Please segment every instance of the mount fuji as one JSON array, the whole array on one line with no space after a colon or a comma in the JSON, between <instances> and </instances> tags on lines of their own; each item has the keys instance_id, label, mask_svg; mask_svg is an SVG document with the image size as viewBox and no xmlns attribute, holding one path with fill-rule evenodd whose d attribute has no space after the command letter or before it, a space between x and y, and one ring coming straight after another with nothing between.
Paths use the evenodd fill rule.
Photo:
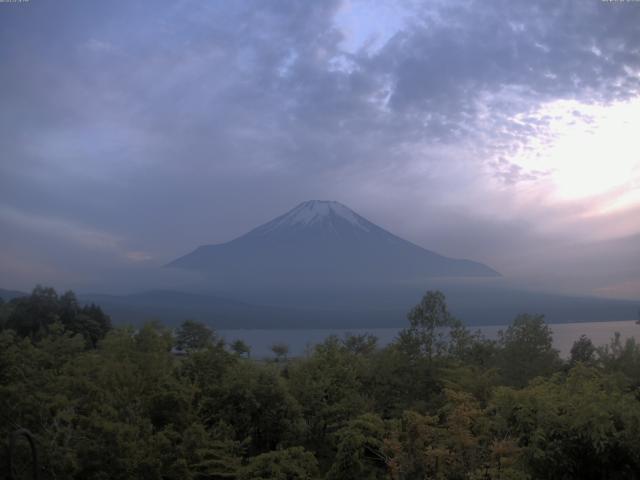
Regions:
<instances>
[{"instance_id":1,"label":"mount fuji","mask_svg":"<svg viewBox=\"0 0 640 480\"><path fill-rule=\"evenodd\" d=\"M189 284L178 287L181 291L155 289L124 295L86 294L78 296L85 304L96 303L105 308L115 322L136 324L146 318L156 318L173 325L187 318L204 321L218 329L269 328L363 329L406 326L406 310L418 301L426 290L442 290L445 294L452 313L469 325L508 324L520 312L538 312L543 307L548 322L574 322L630 319L634 317L638 306L635 302L588 297L576 297L518 289L489 266L469 260L448 258L409 242L381 228L338 202L316 200L302 203L286 213L227 243L202 246L165 266L189 271ZM10 298L21 293L0 291L0 297Z\"/></svg>"},{"instance_id":2,"label":"mount fuji","mask_svg":"<svg viewBox=\"0 0 640 480\"><path fill-rule=\"evenodd\" d=\"M486 265L471 260L448 258L409 242L381 228L339 202L312 200L300 204L288 212L227 243L201 246L192 252L169 263L167 267L195 270L204 273L210 284L232 289L236 287L308 287L327 286L331 287L411 284L435 277L495 277L501 275Z\"/></svg>"}]
</instances>

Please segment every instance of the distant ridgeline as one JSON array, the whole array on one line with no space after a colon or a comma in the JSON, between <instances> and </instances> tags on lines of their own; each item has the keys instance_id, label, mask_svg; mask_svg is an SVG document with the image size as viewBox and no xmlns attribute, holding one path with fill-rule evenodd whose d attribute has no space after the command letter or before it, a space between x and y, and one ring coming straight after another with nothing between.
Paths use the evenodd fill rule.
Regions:
<instances>
[{"instance_id":1,"label":"distant ridgeline","mask_svg":"<svg viewBox=\"0 0 640 480\"><path fill-rule=\"evenodd\" d=\"M640 424L640 346L632 339L623 342L615 335L608 346L597 349L585 335L575 341L568 360L561 359L552 345L551 331L540 315L518 315L495 341L473 334L451 315L442 292L428 291L408 313L404 328L393 343L381 349L373 335L331 336L301 358L289 358L287 344L272 345L273 358L257 362L251 355L251 346L237 340L227 345L205 324L188 319L174 330L152 321L137 328L112 327L99 306L81 307L71 291L59 296L53 289L38 287L29 295L0 303L0 478L27 478L32 458L25 444L6 448L16 432L31 432L42 478L89 479L192 479L196 478L254 480L306 479L311 480L444 478L449 479L638 479Z\"/></svg>"},{"instance_id":2,"label":"distant ridgeline","mask_svg":"<svg viewBox=\"0 0 640 480\"><path fill-rule=\"evenodd\" d=\"M186 318L202 321L218 329L256 328L271 329L284 328L293 329L324 328L341 329L400 328L406 323L406 306L416 301L424 291L414 287L399 290L387 289L343 292L342 296L332 292L298 292L294 298L283 298L276 295L259 294L247 295L252 301L240 300L212 294L197 294L173 291L157 290L127 295L78 295L77 300L81 306L101 305L108 313L114 323L140 325L149 319L155 319L170 325L176 325ZM635 320L638 302L590 297L575 297L495 288L478 285L466 287L449 285L439 289L445 292L453 314L469 326L509 324L515 316L523 312L544 312L546 321L552 323L589 322ZM15 292L8 294L0 289L0 298L25 297L27 293ZM438 282L426 284L426 288L438 289Z\"/></svg>"}]
</instances>

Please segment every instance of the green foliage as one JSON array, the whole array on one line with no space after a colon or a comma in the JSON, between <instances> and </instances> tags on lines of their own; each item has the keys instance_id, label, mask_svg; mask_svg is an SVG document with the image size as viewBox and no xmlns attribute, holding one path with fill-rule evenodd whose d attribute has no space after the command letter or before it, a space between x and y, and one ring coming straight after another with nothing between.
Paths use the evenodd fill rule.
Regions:
<instances>
[{"instance_id":1,"label":"green foliage","mask_svg":"<svg viewBox=\"0 0 640 480\"><path fill-rule=\"evenodd\" d=\"M597 354L600 362L606 370L620 373L629 381L632 387L636 388L640 388L640 346L633 337L629 338L623 343L621 340L620 334L616 332L610 343L610 344L598 349Z\"/></svg>"},{"instance_id":2,"label":"green foliage","mask_svg":"<svg viewBox=\"0 0 640 480\"><path fill-rule=\"evenodd\" d=\"M570 363L572 366L579 362L589 365L595 364L596 348L590 339L586 335L582 335L579 339L574 342L570 352Z\"/></svg>"},{"instance_id":3,"label":"green foliage","mask_svg":"<svg viewBox=\"0 0 640 480\"><path fill-rule=\"evenodd\" d=\"M20 336L25 337L40 338L48 333L49 327L60 319L61 307L57 293L53 288L38 285L33 290L29 297L16 298L12 302L14 306L11 316L7 319L6 328L12 329L17 332Z\"/></svg>"},{"instance_id":4,"label":"green foliage","mask_svg":"<svg viewBox=\"0 0 640 480\"><path fill-rule=\"evenodd\" d=\"M375 352L378 340L376 336L367 333L363 334L346 334L342 341L345 348L350 352L357 355L369 355Z\"/></svg>"},{"instance_id":5,"label":"green foliage","mask_svg":"<svg viewBox=\"0 0 640 480\"><path fill-rule=\"evenodd\" d=\"M367 480L374 480L387 478L388 469L387 458L384 453L385 425L381 418L374 414L365 414L354 419L335 434L337 447L335 458L326 476L326 480L336 480L348 478Z\"/></svg>"},{"instance_id":6,"label":"green foliage","mask_svg":"<svg viewBox=\"0 0 640 480\"><path fill-rule=\"evenodd\" d=\"M111 328L110 318L95 304L80 306L73 291L68 291L60 297L53 288L36 286L29 297L22 297L13 299L5 306L0 306L0 328L12 329L20 336L38 340L50 333L52 327L57 324L61 324L66 331L83 337L88 347L95 348L99 340L103 338Z\"/></svg>"},{"instance_id":7,"label":"green foliage","mask_svg":"<svg viewBox=\"0 0 640 480\"><path fill-rule=\"evenodd\" d=\"M0 331L6 329L7 327L6 325L9 318L12 314L15 307L15 305L9 302L5 302L1 297L0 299Z\"/></svg>"},{"instance_id":8,"label":"green foliage","mask_svg":"<svg viewBox=\"0 0 640 480\"><path fill-rule=\"evenodd\" d=\"M233 352L240 356L245 356L249 359L251 350L250 346L243 341L238 339L230 344L230 348L231 348Z\"/></svg>"},{"instance_id":9,"label":"green foliage","mask_svg":"<svg viewBox=\"0 0 640 480\"><path fill-rule=\"evenodd\" d=\"M196 322L185 322L176 334L158 323L147 323L137 330L125 327L110 329L108 318L97 306L80 306L72 292L58 297L54 290L38 286L30 297L0 303L0 438L21 427L34 432L45 478L203 480L317 479L410 480L421 478L456 480L597 479L637 479L640 465L640 346L632 339L623 342L617 334L606 347L596 349L585 336L575 343L569 361L563 362L551 345L551 333L541 316L519 315L496 342L471 333L451 317L441 294L429 291L410 315L411 324L392 345L379 349L374 336L329 337L306 358L290 358L285 362L251 361L245 343L235 341L229 353L211 330ZM0 448L0 470L6 465L7 448ZM173 351L177 339L186 352Z\"/></svg>"},{"instance_id":10,"label":"green foliage","mask_svg":"<svg viewBox=\"0 0 640 480\"><path fill-rule=\"evenodd\" d=\"M401 332L399 338L399 344L412 356L426 356L429 360L435 355L440 354L446 349L447 343L445 328L459 327L460 323L449 313L443 293L438 291L428 291L417 305L409 312L408 317L410 327Z\"/></svg>"},{"instance_id":11,"label":"green foliage","mask_svg":"<svg viewBox=\"0 0 640 480\"><path fill-rule=\"evenodd\" d=\"M239 471L238 480L312 480L318 478L318 464L313 454L300 447L293 447L288 449L273 451L259 455L251 459L248 464Z\"/></svg>"},{"instance_id":12,"label":"green foliage","mask_svg":"<svg viewBox=\"0 0 640 480\"><path fill-rule=\"evenodd\" d=\"M468 478L469 473L479 471L489 463L488 432L489 422L477 401L470 395L465 392L446 390L447 403L432 415L424 415L414 411L406 411L400 420L395 421L386 445L387 460L393 478L416 478L459 479Z\"/></svg>"},{"instance_id":13,"label":"green foliage","mask_svg":"<svg viewBox=\"0 0 640 480\"><path fill-rule=\"evenodd\" d=\"M175 344L177 348L186 351L192 351L202 349L212 345L215 339L215 335L213 331L203 323L193 320L185 320L176 331L175 337Z\"/></svg>"},{"instance_id":14,"label":"green foliage","mask_svg":"<svg viewBox=\"0 0 640 480\"><path fill-rule=\"evenodd\" d=\"M365 391L370 393L370 401L374 403L374 408L385 417L395 417L402 414L403 410L410 409L424 410L437 403L442 391L442 383L439 377L439 366L425 357L415 357L402 346L398 345L402 340L370 357L364 366L364 372L362 382Z\"/></svg>"},{"instance_id":15,"label":"green foliage","mask_svg":"<svg viewBox=\"0 0 640 480\"><path fill-rule=\"evenodd\" d=\"M276 362L286 361L289 351L289 346L284 343L276 343L270 347L273 353L274 353Z\"/></svg>"},{"instance_id":16,"label":"green foliage","mask_svg":"<svg viewBox=\"0 0 640 480\"><path fill-rule=\"evenodd\" d=\"M206 419L206 426L227 425L231 439L246 443L249 453L262 453L287 444L300 434L303 428L299 405L286 387L285 382L276 369L266 365L258 367L248 362L241 362L231 365L222 375L219 382L204 386L199 406L200 413Z\"/></svg>"},{"instance_id":17,"label":"green foliage","mask_svg":"<svg viewBox=\"0 0 640 480\"><path fill-rule=\"evenodd\" d=\"M324 343L317 345L313 356L306 361L296 362L289 370L289 389L301 407L302 415L307 426L305 445L314 451L322 465L329 461L335 447L334 433L347 424L350 419L362 413L366 406L362 384L362 358L348 351L337 337L329 337Z\"/></svg>"},{"instance_id":18,"label":"green foliage","mask_svg":"<svg viewBox=\"0 0 640 480\"><path fill-rule=\"evenodd\" d=\"M579 364L566 375L559 373L547 380L539 379L523 390L516 390L502 387L498 389L494 401L494 406L499 432L516 436L528 470L534 478L562 479L569 478L593 479L610 478L633 478L640 469L640 453L637 448L640 435L640 405L634 395L627 393L616 379L597 370Z\"/></svg>"},{"instance_id":19,"label":"green foliage","mask_svg":"<svg viewBox=\"0 0 640 480\"><path fill-rule=\"evenodd\" d=\"M498 365L504 382L508 385L523 387L534 377L549 375L559 368L560 362L558 353L552 346L552 333L550 329L545 323L543 315L534 315L522 314L517 317L505 332L500 332L499 342L501 349L498 358Z\"/></svg>"}]
</instances>

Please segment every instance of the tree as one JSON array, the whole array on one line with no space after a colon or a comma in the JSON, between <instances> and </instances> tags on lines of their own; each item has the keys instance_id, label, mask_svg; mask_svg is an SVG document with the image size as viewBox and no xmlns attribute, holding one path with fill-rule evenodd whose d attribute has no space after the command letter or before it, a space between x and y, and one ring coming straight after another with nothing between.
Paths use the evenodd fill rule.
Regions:
<instances>
[{"instance_id":1,"label":"tree","mask_svg":"<svg viewBox=\"0 0 640 480\"><path fill-rule=\"evenodd\" d=\"M80 306L77 299L76 295L73 291L69 290L59 297L58 304L60 320L64 325L71 324L76 316L80 313Z\"/></svg>"},{"instance_id":2,"label":"tree","mask_svg":"<svg viewBox=\"0 0 640 480\"><path fill-rule=\"evenodd\" d=\"M212 345L215 337L215 333L209 327L202 323L194 320L185 320L176 331L175 340L176 347L182 350L191 351L202 349Z\"/></svg>"},{"instance_id":3,"label":"tree","mask_svg":"<svg viewBox=\"0 0 640 480\"><path fill-rule=\"evenodd\" d=\"M111 328L111 320L109 316L104 313L100 307L94 304L86 305L80 308L72 291L68 291L61 298L61 321L65 329L75 334L79 334L83 336L88 348L95 348L99 340L103 339Z\"/></svg>"},{"instance_id":4,"label":"tree","mask_svg":"<svg viewBox=\"0 0 640 480\"><path fill-rule=\"evenodd\" d=\"M574 342L570 352L570 364L574 365L579 362L586 364L592 364L595 360L596 348L590 339L585 335L581 335L579 339Z\"/></svg>"},{"instance_id":5,"label":"tree","mask_svg":"<svg viewBox=\"0 0 640 480\"><path fill-rule=\"evenodd\" d=\"M487 477L482 474L488 459L488 427L485 413L473 396L465 392L455 390L445 389L444 394L446 401L440 408L430 414L424 414L409 410L404 412L401 419L389 422L391 426L389 437L385 444L384 453L393 479L412 479L416 478L443 479L460 479L513 478L508 476Z\"/></svg>"},{"instance_id":6,"label":"tree","mask_svg":"<svg viewBox=\"0 0 640 480\"><path fill-rule=\"evenodd\" d=\"M404 333L404 339L378 349L371 335L326 338L308 358L298 358L285 364L246 361L239 357L249 348L242 342L234 342L228 350L202 323L184 322L180 339L193 350L180 359L170 353L177 333L154 321L139 327L113 327L99 340L109 324L107 316L96 305L81 306L71 291L58 297L53 290L39 287L33 296L0 305L0 316L24 330L6 328L0 331L0 439L18 428L28 428L36 438L44 477L89 480L139 478L175 480L313 480L321 479L406 480L415 478L489 480L638 478L640 425L640 345L632 338L624 341L617 334L609 345L595 350L587 337L581 337L572 348L572 364L561 363L551 343L551 331L541 316L521 315L493 342L469 333L449 316L442 296L430 295L412 314L413 323ZM274 350L279 360L287 357L288 347L279 343ZM6 464L8 452L0 447L0 466Z\"/></svg>"},{"instance_id":7,"label":"tree","mask_svg":"<svg viewBox=\"0 0 640 480\"><path fill-rule=\"evenodd\" d=\"M162 477L178 480L185 478L192 479L209 479L213 480L236 479L242 463L242 448L241 444L225 437L227 433L216 429L205 429L203 425L196 422L183 431L178 433L181 443L178 443L180 450L174 463L174 475ZM173 445L169 445L167 455L174 456Z\"/></svg>"},{"instance_id":8,"label":"tree","mask_svg":"<svg viewBox=\"0 0 640 480\"><path fill-rule=\"evenodd\" d=\"M559 367L560 361L558 351L553 348L552 341L552 333L549 327L545 324L543 315L537 315L521 314L515 318L512 324L505 331L501 331L499 335L499 344L501 348L498 361L501 374L507 384L521 387L526 385L528 381L538 376L550 375Z\"/></svg>"},{"instance_id":9,"label":"tree","mask_svg":"<svg viewBox=\"0 0 640 480\"><path fill-rule=\"evenodd\" d=\"M331 336L315 347L314 353L308 360L293 363L289 370L289 389L301 406L305 421L308 427L306 446L312 447L319 460L323 463L333 454L336 439L332 434L347 424L349 420L362 413L366 407L365 394L362 381L364 357L355 355L347 350L337 336Z\"/></svg>"},{"instance_id":10,"label":"tree","mask_svg":"<svg viewBox=\"0 0 640 480\"><path fill-rule=\"evenodd\" d=\"M370 354L376 350L378 341L377 336L366 333L364 334L347 334L342 341L345 348L349 351L357 355L366 355Z\"/></svg>"},{"instance_id":11,"label":"tree","mask_svg":"<svg viewBox=\"0 0 640 480\"><path fill-rule=\"evenodd\" d=\"M0 301L0 331L4 330L7 326L7 322L11 315L14 307L14 303L8 302Z\"/></svg>"},{"instance_id":12,"label":"tree","mask_svg":"<svg viewBox=\"0 0 640 480\"><path fill-rule=\"evenodd\" d=\"M298 437L304 427L299 406L278 369L271 364L262 364L255 362L241 362L234 358L235 362L227 368L217 382L202 386L198 410L209 427L215 427L225 424L229 429L229 437L246 445L248 453L252 455L258 454L281 447L287 442Z\"/></svg>"},{"instance_id":13,"label":"tree","mask_svg":"<svg viewBox=\"0 0 640 480\"><path fill-rule=\"evenodd\" d=\"M427 291L420 301L408 314L408 319L411 327L402 331L399 336L399 343L409 352L414 355L423 356L431 360L434 355L444 352L447 341L444 329L461 325L449 312L444 294L439 291Z\"/></svg>"},{"instance_id":14,"label":"tree","mask_svg":"<svg viewBox=\"0 0 640 480\"><path fill-rule=\"evenodd\" d=\"M337 441L337 451L333 462L326 476L327 480L355 479L368 480L384 479L388 478L387 471L387 457L383 452L384 448L385 424L376 414L365 414L351 421L336 433Z\"/></svg>"},{"instance_id":15,"label":"tree","mask_svg":"<svg viewBox=\"0 0 640 480\"><path fill-rule=\"evenodd\" d=\"M17 298L13 300L14 306L13 310L6 323L6 327L14 330L21 336L28 336L35 340L39 339L46 334L50 326L59 320L60 316L60 307L56 291L50 287L45 287L38 285L33 290L30 296Z\"/></svg>"},{"instance_id":16,"label":"tree","mask_svg":"<svg viewBox=\"0 0 640 480\"><path fill-rule=\"evenodd\" d=\"M604 367L606 371L621 373L631 382L633 386L640 386L640 344L636 341L634 337L627 338L623 343L619 332L616 332L608 345L597 349L599 362Z\"/></svg>"},{"instance_id":17,"label":"tree","mask_svg":"<svg viewBox=\"0 0 640 480\"><path fill-rule=\"evenodd\" d=\"M238 339L230 344L231 350L239 356L242 356L246 355L249 359L251 350L250 346L240 339Z\"/></svg>"},{"instance_id":18,"label":"tree","mask_svg":"<svg viewBox=\"0 0 640 480\"><path fill-rule=\"evenodd\" d=\"M157 353L163 356L171 350L173 342L172 332L157 321L149 321L144 324L136 333L133 337L133 340L138 350L147 353Z\"/></svg>"},{"instance_id":19,"label":"tree","mask_svg":"<svg viewBox=\"0 0 640 480\"><path fill-rule=\"evenodd\" d=\"M238 476L238 480L312 480L318 478L318 464L313 454L305 450L301 447L294 447L283 450L273 451L259 455L251 459L247 465L241 469Z\"/></svg>"},{"instance_id":20,"label":"tree","mask_svg":"<svg viewBox=\"0 0 640 480\"><path fill-rule=\"evenodd\" d=\"M572 478L589 480L638 478L637 473L640 469L640 455L636 444L640 434L640 404L634 394L626 391L625 387L615 375L608 375L594 368L578 364L566 374L558 373L548 379L538 378L522 390L501 387L496 390L491 409L496 417L494 425L497 437L503 436L515 439L522 452L523 459L532 478L542 478L553 480Z\"/></svg>"},{"instance_id":21,"label":"tree","mask_svg":"<svg viewBox=\"0 0 640 480\"><path fill-rule=\"evenodd\" d=\"M287 344L283 343L277 343L272 345L271 349L274 354L276 357L276 361L278 362L282 360L286 361L289 351L289 347Z\"/></svg>"},{"instance_id":22,"label":"tree","mask_svg":"<svg viewBox=\"0 0 640 480\"><path fill-rule=\"evenodd\" d=\"M110 317L104 313L100 307L93 304L81 307L73 291L68 291L59 297L53 288L37 286L29 297L15 298L10 304L10 312L6 315L5 326L13 329L21 336L29 336L34 340L39 340L48 334L52 326L59 322L67 332L83 336L87 347L95 348L99 340L103 339L111 327Z\"/></svg>"}]
</instances>

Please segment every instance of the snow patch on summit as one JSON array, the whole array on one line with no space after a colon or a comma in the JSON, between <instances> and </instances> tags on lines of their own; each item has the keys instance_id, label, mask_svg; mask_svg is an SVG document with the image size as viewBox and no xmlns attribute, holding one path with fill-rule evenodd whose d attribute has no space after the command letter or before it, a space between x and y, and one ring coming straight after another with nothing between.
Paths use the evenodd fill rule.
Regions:
<instances>
[{"instance_id":1,"label":"snow patch on summit","mask_svg":"<svg viewBox=\"0 0 640 480\"><path fill-rule=\"evenodd\" d=\"M267 224L268 230L278 229L284 227L303 227L312 225L326 220L330 220L334 217L338 217L346 221L353 226L367 232L371 231L371 224L344 205L334 201L327 201L313 200L302 203L286 214L279 218Z\"/></svg>"}]
</instances>

